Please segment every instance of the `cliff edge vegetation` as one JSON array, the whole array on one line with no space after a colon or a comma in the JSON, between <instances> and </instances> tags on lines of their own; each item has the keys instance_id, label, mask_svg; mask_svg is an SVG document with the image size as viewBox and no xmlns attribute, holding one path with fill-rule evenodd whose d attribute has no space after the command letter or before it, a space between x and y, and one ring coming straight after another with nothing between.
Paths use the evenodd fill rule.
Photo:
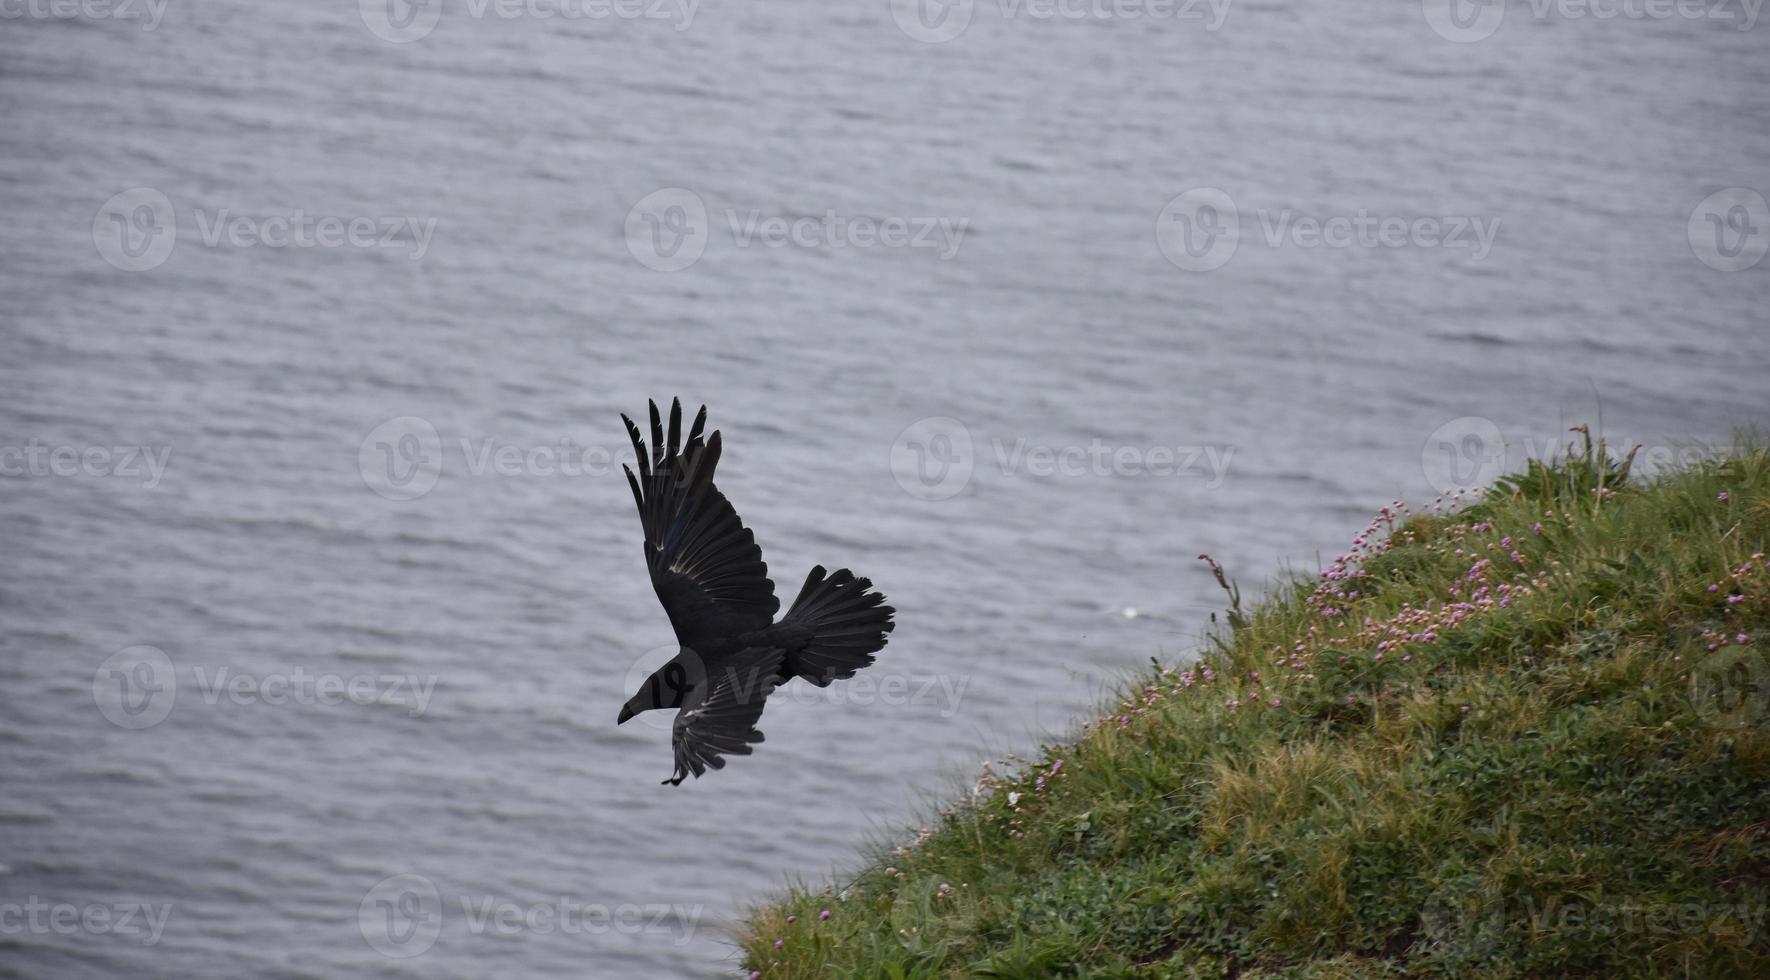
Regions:
<instances>
[{"instance_id":1,"label":"cliff edge vegetation","mask_svg":"<svg viewBox=\"0 0 1770 980\"><path fill-rule=\"evenodd\" d=\"M994 765L906 844L879 846L861 871L825 886L798 886L752 910L740 939L746 975L773 980L872 978L1462 977L1770 977L1770 474L1770 455L1752 445L1649 480L1630 477L1631 455L1618 456L1583 434L1561 459L1535 462L1464 502L1441 501L1420 513L1389 506L1325 570L1243 610L1238 595L1194 662L1151 665L1099 719L1022 760Z\"/></svg>"}]
</instances>

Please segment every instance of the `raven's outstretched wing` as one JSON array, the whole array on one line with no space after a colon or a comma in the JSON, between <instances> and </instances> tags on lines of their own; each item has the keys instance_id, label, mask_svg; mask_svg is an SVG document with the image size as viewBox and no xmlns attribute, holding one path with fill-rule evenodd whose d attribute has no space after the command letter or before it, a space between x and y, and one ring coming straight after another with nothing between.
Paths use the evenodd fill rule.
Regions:
<instances>
[{"instance_id":1,"label":"raven's outstretched wing","mask_svg":"<svg viewBox=\"0 0 1770 980\"><path fill-rule=\"evenodd\" d=\"M676 399L671 408L667 440L656 403L650 403L651 453L630 418L622 415L637 455L639 474L625 468L644 528L646 558L653 586L681 644L693 648L698 638L727 637L769 626L779 606L758 546L725 497L713 486L713 475L722 450L718 431L702 441L706 412L704 405L695 419L685 445L681 441L681 405Z\"/></svg>"},{"instance_id":2,"label":"raven's outstretched wing","mask_svg":"<svg viewBox=\"0 0 1770 980\"><path fill-rule=\"evenodd\" d=\"M698 779L708 768L723 769L726 755L750 755L753 744L764 741L764 735L754 727L769 695L778 684L785 653L779 649L750 647L742 650L718 666L709 668L701 699L684 705L673 724L674 775L664 783L677 786L691 773Z\"/></svg>"}]
</instances>

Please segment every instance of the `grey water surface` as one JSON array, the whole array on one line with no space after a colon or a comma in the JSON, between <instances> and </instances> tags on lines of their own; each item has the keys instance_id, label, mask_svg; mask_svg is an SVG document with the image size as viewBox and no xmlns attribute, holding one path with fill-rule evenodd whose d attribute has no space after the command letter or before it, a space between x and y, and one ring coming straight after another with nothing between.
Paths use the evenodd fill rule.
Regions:
<instances>
[{"instance_id":1,"label":"grey water surface","mask_svg":"<svg viewBox=\"0 0 1770 980\"><path fill-rule=\"evenodd\" d=\"M1250 591L1334 556L1381 505L1488 478L1588 421L1662 464L1770 408L1770 214L1770 32L1733 3L1704 19L1576 16L1514 3L1499 22L1449 19L1435 2L1091 4L1003 0L918 8L907 2L552 4L203 0L19 4L0 21L0 935L0 975L36 977L655 977L735 975L729 926L788 877L818 882L967 784L981 760L1069 731L1128 670L1190 654L1224 598L1195 555L1210 552ZM673 790L667 728L614 718L631 685L671 653L669 627L646 582L617 414L678 393L725 434L720 484L755 531L787 600L812 563L852 567L888 592L900 624L865 685L778 692L757 755Z\"/></svg>"}]
</instances>

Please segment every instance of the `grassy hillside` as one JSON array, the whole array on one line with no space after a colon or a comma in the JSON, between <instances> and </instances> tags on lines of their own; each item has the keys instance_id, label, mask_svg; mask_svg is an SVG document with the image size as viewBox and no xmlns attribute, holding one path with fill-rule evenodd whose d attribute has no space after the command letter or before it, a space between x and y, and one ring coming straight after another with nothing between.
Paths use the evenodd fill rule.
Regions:
<instances>
[{"instance_id":1,"label":"grassy hillside","mask_svg":"<svg viewBox=\"0 0 1770 980\"><path fill-rule=\"evenodd\" d=\"M1552 464L1534 463L1475 501L1419 514L1388 507L1325 572L1249 609L1233 609L1197 664L1152 667L1107 715L1007 772L990 772L905 847L879 852L862 873L825 889L797 889L754 911L741 941L748 970L765 978L1606 976L1770 977L1770 471L1765 451L1746 450L1642 485L1623 460L1588 442Z\"/></svg>"}]
</instances>

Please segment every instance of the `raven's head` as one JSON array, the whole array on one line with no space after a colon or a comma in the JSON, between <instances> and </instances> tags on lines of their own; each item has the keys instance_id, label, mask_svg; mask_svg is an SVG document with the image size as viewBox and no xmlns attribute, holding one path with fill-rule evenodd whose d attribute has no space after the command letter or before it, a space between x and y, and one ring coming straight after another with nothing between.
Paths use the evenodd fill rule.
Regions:
<instances>
[{"instance_id":1,"label":"raven's head","mask_svg":"<svg viewBox=\"0 0 1770 980\"><path fill-rule=\"evenodd\" d=\"M616 724L622 724L639 713L650 710L681 708L689 694L703 678L700 660L690 651L683 649L677 655L647 678L633 695L624 703Z\"/></svg>"}]
</instances>

